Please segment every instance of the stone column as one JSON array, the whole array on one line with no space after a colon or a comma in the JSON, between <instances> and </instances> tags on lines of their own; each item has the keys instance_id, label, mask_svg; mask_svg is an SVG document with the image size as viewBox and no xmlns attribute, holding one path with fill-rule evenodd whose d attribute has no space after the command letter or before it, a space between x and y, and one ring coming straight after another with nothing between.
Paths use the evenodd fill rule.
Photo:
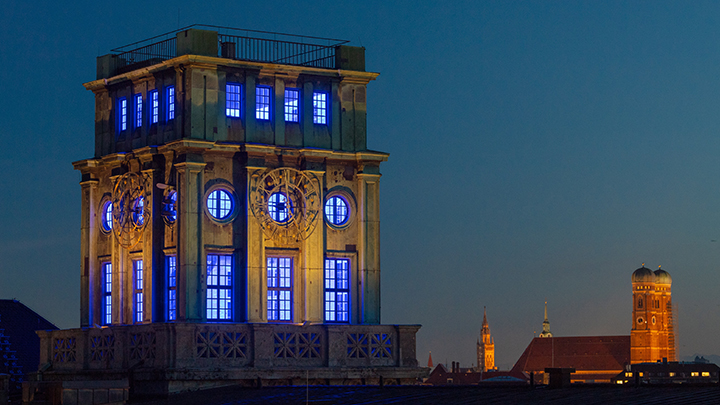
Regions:
<instances>
[{"instance_id":1,"label":"stone column","mask_svg":"<svg viewBox=\"0 0 720 405\"><path fill-rule=\"evenodd\" d=\"M359 279L361 284L361 313L359 319L362 324L380 324L380 253L379 210L379 184L380 174L377 166L365 166L358 174L358 205L358 211L360 218L358 256Z\"/></svg>"},{"instance_id":2,"label":"stone column","mask_svg":"<svg viewBox=\"0 0 720 405\"><path fill-rule=\"evenodd\" d=\"M202 162L185 161L175 165L178 173L177 189L178 195L178 218L177 273L177 321L202 322L205 318L204 307L205 309L205 282L203 260L203 247L201 225L201 220L204 191L204 169L206 164Z\"/></svg>"},{"instance_id":3,"label":"stone column","mask_svg":"<svg viewBox=\"0 0 720 405\"><path fill-rule=\"evenodd\" d=\"M81 327L89 327L96 323L99 315L99 302L97 299L99 291L95 290L99 287L97 268L97 233L98 231L96 214L98 201L98 179L88 179L80 183L81 187L81 299L80 307L81 317Z\"/></svg>"}]
</instances>

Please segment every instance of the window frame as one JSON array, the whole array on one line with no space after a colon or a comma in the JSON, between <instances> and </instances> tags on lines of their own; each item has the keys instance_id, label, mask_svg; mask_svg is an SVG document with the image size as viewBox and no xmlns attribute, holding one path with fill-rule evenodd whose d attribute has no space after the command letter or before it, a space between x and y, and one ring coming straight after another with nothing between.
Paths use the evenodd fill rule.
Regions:
<instances>
[{"instance_id":1,"label":"window frame","mask_svg":"<svg viewBox=\"0 0 720 405\"><path fill-rule=\"evenodd\" d=\"M205 198L205 202L204 207L206 212L211 219L216 222L223 223L230 222L234 217L236 210L236 204L234 192L230 189L223 186L215 187L209 190ZM227 214L223 216L215 215L221 213L224 209L222 206L224 202L222 198L223 193L227 195L230 206L228 209ZM215 206L211 208L211 199ZM213 195L217 194L218 198L213 198Z\"/></svg>"},{"instance_id":2,"label":"window frame","mask_svg":"<svg viewBox=\"0 0 720 405\"><path fill-rule=\"evenodd\" d=\"M150 117L150 125L157 124L159 122L160 108L159 94L157 89L149 91Z\"/></svg>"},{"instance_id":3,"label":"window frame","mask_svg":"<svg viewBox=\"0 0 720 405\"><path fill-rule=\"evenodd\" d=\"M232 322L234 312L233 308L234 302L233 280L234 274L234 258L232 254L220 253L208 253L206 256L206 280L207 280L205 312L207 322ZM217 274L211 273L211 258L217 258ZM227 313L225 317L221 317L221 302L225 301L226 305L224 309ZM225 275L221 275L221 266L229 267L229 272ZM221 264L221 259L227 259L229 263ZM228 284L224 285L221 284L223 276ZM218 312L215 316L210 316L213 310ZM217 282L213 282L214 278L217 278ZM225 296L223 297L221 292L225 292Z\"/></svg>"},{"instance_id":4,"label":"window frame","mask_svg":"<svg viewBox=\"0 0 720 405\"><path fill-rule=\"evenodd\" d=\"M351 277L352 262L350 258L344 257L325 257L323 273L323 318L325 323L350 323L351 319L352 299L350 291L352 276ZM344 288L338 287L338 271L337 263L344 263L346 267L345 269ZM339 319L339 314L344 315L344 319ZM344 300L337 300L344 295ZM331 262L333 265L331 270L329 265ZM330 272L332 272L332 278L329 278ZM346 305L342 309L342 303Z\"/></svg>"},{"instance_id":5,"label":"window frame","mask_svg":"<svg viewBox=\"0 0 720 405\"><path fill-rule=\"evenodd\" d=\"M144 319L144 292L143 294L144 287L144 267L142 259L132 260L133 278L133 323L136 324L143 323Z\"/></svg>"},{"instance_id":6,"label":"window frame","mask_svg":"<svg viewBox=\"0 0 720 405\"><path fill-rule=\"evenodd\" d=\"M112 277L112 262L101 262L101 320L100 324L104 326L112 324L112 286L113 282Z\"/></svg>"},{"instance_id":7,"label":"window frame","mask_svg":"<svg viewBox=\"0 0 720 405\"><path fill-rule=\"evenodd\" d=\"M300 92L300 88L285 88L284 95L284 118L285 122L298 123L300 122L301 113ZM294 99L288 97L290 92L290 94L294 93L296 97ZM295 105L289 104L288 101L294 101ZM296 108L293 113L292 108Z\"/></svg>"},{"instance_id":8,"label":"window frame","mask_svg":"<svg viewBox=\"0 0 720 405\"><path fill-rule=\"evenodd\" d=\"M175 118L176 96L174 84L166 87L165 92L166 118L166 122L172 122Z\"/></svg>"},{"instance_id":9,"label":"window frame","mask_svg":"<svg viewBox=\"0 0 720 405\"><path fill-rule=\"evenodd\" d=\"M167 321L177 321L177 255L166 255L165 265L166 269L167 293L166 298L166 313Z\"/></svg>"},{"instance_id":10,"label":"window frame","mask_svg":"<svg viewBox=\"0 0 720 405\"><path fill-rule=\"evenodd\" d=\"M272 87L264 85L257 85L255 93L255 116L256 120L261 121L270 121L272 118ZM267 110L262 110L260 106L264 106ZM259 93L267 91L266 95Z\"/></svg>"},{"instance_id":11,"label":"window frame","mask_svg":"<svg viewBox=\"0 0 720 405\"><path fill-rule=\"evenodd\" d=\"M329 98L329 94L326 92L317 91L313 91L313 96L312 100L313 106L313 124L320 125L328 125ZM320 96L322 96L322 100L318 100ZM320 103L323 105L318 105Z\"/></svg>"},{"instance_id":12,"label":"window frame","mask_svg":"<svg viewBox=\"0 0 720 405\"><path fill-rule=\"evenodd\" d=\"M233 82L227 82L225 94L226 94L226 117L233 118L241 118L242 112L242 84ZM228 96L232 94L233 95L237 95L237 100L236 100ZM230 90L235 90L236 87L237 92ZM236 105L232 104L236 103Z\"/></svg>"},{"instance_id":13,"label":"window frame","mask_svg":"<svg viewBox=\"0 0 720 405\"><path fill-rule=\"evenodd\" d=\"M112 208L112 202L108 196L107 196L102 199L99 210L100 214L100 231L104 234L111 234L113 225Z\"/></svg>"},{"instance_id":14,"label":"window frame","mask_svg":"<svg viewBox=\"0 0 720 405\"><path fill-rule=\"evenodd\" d=\"M134 105L134 128L137 130L141 129L143 125L143 100L141 92L133 95Z\"/></svg>"},{"instance_id":15,"label":"window frame","mask_svg":"<svg viewBox=\"0 0 720 405\"><path fill-rule=\"evenodd\" d=\"M119 97L117 100L118 111L117 114L118 123L117 127L118 131L118 134L124 134L127 130L127 97Z\"/></svg>"},{"instance_id":16,"label":"window frame","mask_svg":"<svg viewBox=\"0 0 720 405\"><path fill-rule=\"evenodd\" d=\"M267 291L266 295L267 319L268 322L290 323L293 322L294 312L294 272L295 257L283 255L268 255L265 260L266 266L266 272L265 272ZM282 267L290 272L287 276L282 276L281 271L281 261L288 261L289 265ZM281 308L281 303L287 303L287 309ZM287 279L288 285L282 286L283 279ZM271 266L271 261L277 261L276 265ZM271 276L271 269L277 270ZM283 293L288 293L284 299Z\"/></svg>"}]
</instances>

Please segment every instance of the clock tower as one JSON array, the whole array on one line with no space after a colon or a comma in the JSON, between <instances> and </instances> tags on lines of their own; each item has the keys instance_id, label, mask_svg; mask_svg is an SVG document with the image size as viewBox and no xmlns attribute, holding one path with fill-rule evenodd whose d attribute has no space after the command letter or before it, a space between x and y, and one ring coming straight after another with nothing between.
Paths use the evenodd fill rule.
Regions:
<instances>
[{"instance_id":1,"label":"clock tower","mask_svg":"<svg viewBox=\"0 0 720 405\"><path fill-rule=\"evenodd\" d=\"M672 313L671 288L672 280L669 273L659 268L655 271L645 268L643 262L643 266L635 271L632 276L633 300L633 325L631 331L631 363L654 362L659 360L676 361L674 333L674 325Z\"/></svg>"}]
</instances>

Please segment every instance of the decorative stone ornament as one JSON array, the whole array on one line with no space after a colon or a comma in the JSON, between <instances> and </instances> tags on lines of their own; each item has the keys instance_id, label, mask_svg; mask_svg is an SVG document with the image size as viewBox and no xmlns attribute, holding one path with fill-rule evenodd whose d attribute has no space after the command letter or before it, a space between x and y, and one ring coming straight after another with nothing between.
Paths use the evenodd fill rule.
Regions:
<instances>
[{"instance_id":1,"label":"decorative stone ornament","mask_svg":"<svg viewBox=\"0 0 720 405\"><path fill-rule=\"evenodd\" d=\"M255 176L251 186L250 199L250 205L253 216L258 220L262 229L266 236L281 244L298 242L305 239L311 235L317 223L318 214L322 209L322 200L319 193L319 181L314 175L305 173L291 168L277 168Z\"/></svg>"},{"instance_id":2,"label":"decorative stone ornament","mask_svg":"<svg viewBox=\"0 0 720 405\"><path fill-rule=\"evenodd\" d=\"M136 173L128 172L117 178L113 189L112 200L112 210L113 224L112 228L119 244L127 249L131 248L141 241L143 232L145 227L149 221L148 205L145 201L145 182L142 175Z\"/></svg>"}]
</instances>

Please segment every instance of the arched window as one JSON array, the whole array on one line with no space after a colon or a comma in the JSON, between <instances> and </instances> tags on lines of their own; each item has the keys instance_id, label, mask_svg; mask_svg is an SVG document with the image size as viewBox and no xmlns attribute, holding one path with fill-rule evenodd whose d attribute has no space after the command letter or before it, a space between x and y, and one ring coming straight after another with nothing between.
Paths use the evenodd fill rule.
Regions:
<instances>
[{"instance_id":1,"label":"arched window","mask_svg":"<svg viewBox=\"0 0 720 405\"><path fill-rule=\"evenodd\" d=\"M637 307L639 308L643 308L643 302L642 298L639 298L638 301Z\"/></svg>"}]
</instances>

